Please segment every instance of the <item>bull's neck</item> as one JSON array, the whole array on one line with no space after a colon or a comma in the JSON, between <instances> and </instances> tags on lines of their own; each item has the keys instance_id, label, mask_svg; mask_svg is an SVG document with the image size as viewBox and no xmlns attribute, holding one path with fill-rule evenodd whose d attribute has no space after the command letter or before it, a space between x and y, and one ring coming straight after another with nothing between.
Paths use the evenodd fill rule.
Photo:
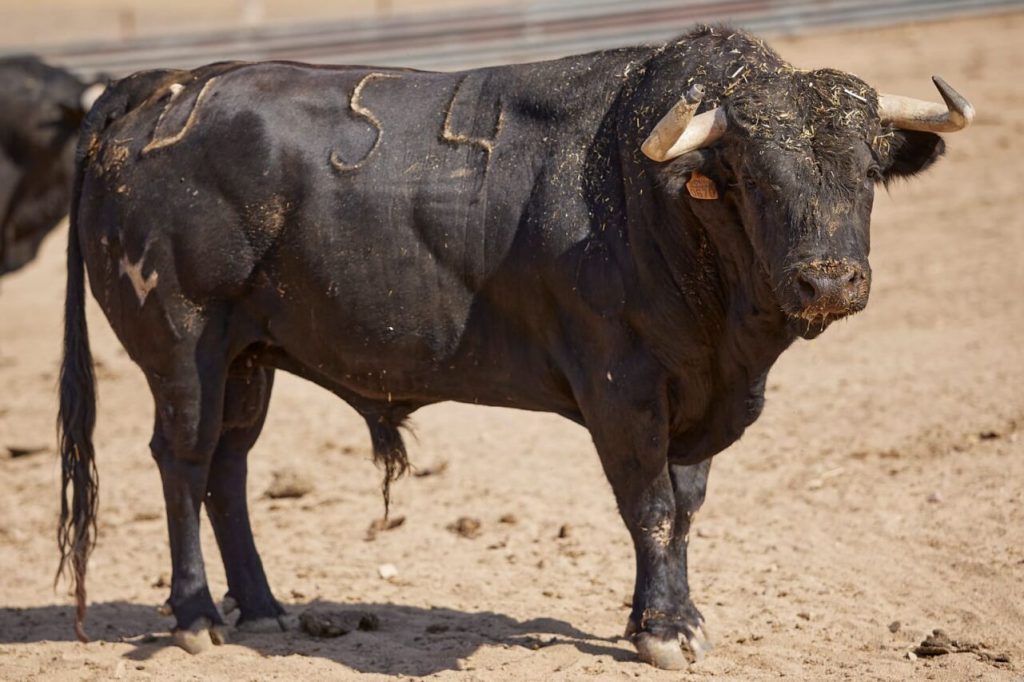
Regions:
<instances>
[{"instance_id":1,"label":"bull's neck","mask_svg":"<svg viewBox=\"0 0 1024 682\"><path fill-rule=\"evenodd\" d=\"M658 224L639 225L630 231L642 295L650 296L647 303L638 307L645 312L637 321L640 333L647 338L654 352L672 373L683 376L695 370L709 371L725 383L759 380L795 338L771 291L768 281L738 220L731 224L704 224L686 207L681 211L671 211L671 218Z\"/></svg>"}]
</instances>

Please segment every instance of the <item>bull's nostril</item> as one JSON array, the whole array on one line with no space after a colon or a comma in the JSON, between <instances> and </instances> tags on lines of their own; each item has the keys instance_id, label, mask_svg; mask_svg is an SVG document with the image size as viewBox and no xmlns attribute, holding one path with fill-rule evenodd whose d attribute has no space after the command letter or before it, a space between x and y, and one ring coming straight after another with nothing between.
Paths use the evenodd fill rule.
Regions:
<instances>
[{"instance_id":1,"label":"bull's nostril","mask_svg":"<svg viewBox=\"0 0 1024 682\"><path fill-rule=\"evenodd\" d=\"M814 283L806 277L802 275L797 277L797 282L801 299L803 303L807 304L815 300L818 294L818 290Z\"/></svg>"},{"instance_id":2,"label":"bull's nostril","mask_svg":"<svg viewBox=\"0 0 1024 682\"><path fill-rule=\"evenodd\" d=\"M867 275L859 268L853 268L843 279L843 285L851 285L858 286L867 279Z\"/></svg>"}]
</instances>

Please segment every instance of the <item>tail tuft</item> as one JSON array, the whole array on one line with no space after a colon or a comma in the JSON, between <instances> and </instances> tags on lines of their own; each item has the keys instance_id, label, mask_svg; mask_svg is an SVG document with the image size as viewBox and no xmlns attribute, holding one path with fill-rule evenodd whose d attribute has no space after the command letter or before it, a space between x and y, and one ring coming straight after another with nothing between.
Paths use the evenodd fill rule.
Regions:
<instances>
[{"instance_id":1,"label":"tail tuft","mask_svg":"<svg viewBox=\"0 0 1024 682\"><path fill-rule=\"evenodd\" d=\"M409 463L405 446L398 428L401 424L390 421L387 416L382 415L375 419L367 416L367 422L370 431L375 465L384 466L385 474L382 487L385 509L385 520L388 516L390 503L390 484L408 471Z\"/></svg>"}]
</instances>

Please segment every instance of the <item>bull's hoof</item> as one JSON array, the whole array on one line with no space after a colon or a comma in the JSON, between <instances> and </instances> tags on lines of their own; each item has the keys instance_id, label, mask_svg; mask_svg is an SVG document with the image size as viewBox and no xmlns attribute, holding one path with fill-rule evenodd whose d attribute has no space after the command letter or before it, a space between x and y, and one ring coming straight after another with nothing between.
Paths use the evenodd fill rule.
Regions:
<instances>
[{"instance_id":1,"label":"bull's hoof","mask_svg":"<svg viewBox=\"0 0 1024 682\"><path fill-rule=\"evenodd\" d=\"M207 650L212 646L225 644L227 640L226 627L222 625L213 625L208 618L199 618L188 628L175 629L172 634L174 643L189 653L195 655Z\"/></svg>"},{"instance_id":2,"label":"bull's hoof","mask_svg":"<svg viewBox=\"0 0 1024 682\"><path fill-rule=\"evenodd\" d=\"M221 601L220 606L221 613L225 616L228 615L239 608L237 600L229 594L226 593Z\"/></svg>"},{"instance_id":3,"label":"bull's hoof","mask_svg":"<svg viewBox=\"0 0 1024 682\"><path fill-rule=\"evenodd\" d=\"M647 632L640 632L632 637L641 660L661 669L674 670L684 669L692 663L700 662L713 647L702 621L696 628L687 626L685 633L680 633L674 638L664 639Z\"/></svg>"},{"instance_id":4,"label":"bull's hoof","mask_svg":"<svg viewBox=\"0 0 1024 682\"><path fill-rule=\"evenodd\" d=\"M285 615L272 617L255 618L241 621L235 626L238 631L248 633L262 634L286 632L291 629L289 621Z\"/></svg>"},{"instance_id":5,"label":"bull's hoof","mask_svg":"<svg viewBox=\"0 0 1024 682\"><path fill-rule=\"evenodd\" d=\"M672 670L678 670L688 668L689 662L683 652L682 645L682 637L665 640L644 631L634 636L634 641L640 660L661 669Z\"/></svg>"},{"instance_id":6,"label":"bull's hoof","mask_svg":"<svg viewBox=\"0 0 1024 682\"><path fill-rule=\"evenodd\" d=\"M688 633L685 637L686 644L689 650L694 662L699 662L705 658L707 653L711 651L713 647L712 640L703 621L700 621L696 628L688 628Z\"/></svg>"}]
</instances>

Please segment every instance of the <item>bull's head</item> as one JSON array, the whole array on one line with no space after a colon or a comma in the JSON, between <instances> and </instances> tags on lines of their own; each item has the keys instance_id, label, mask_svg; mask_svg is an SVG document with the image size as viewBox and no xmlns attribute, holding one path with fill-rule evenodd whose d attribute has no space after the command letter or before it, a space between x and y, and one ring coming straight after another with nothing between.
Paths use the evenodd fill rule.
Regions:
<instances>
[{"instance_id":1,"label":"bull's head","mask_svg":"<svg viewBox=\"0 0 1024 682\"><path fill-rule=\"evenodd\" d=\"M870 288L869 223L875 185L920 171L935 161L945 148L937 133L959 131L971 122L974 112L969 102L938 77L933 79L946 106L894 95L879 95L865 83L845 73L828 70L805 72L792 69L774 79L769 87L736 88L722 105L696 115L705 91L694 85L652 130L641 149L652 161L667 162L661 171L687 182L692 202L710 198L737 215L780 306L801 336L814 337L833 321L864 309ZM711 210L694 204L695 212Z\"/></svg>"}]
</instances>

